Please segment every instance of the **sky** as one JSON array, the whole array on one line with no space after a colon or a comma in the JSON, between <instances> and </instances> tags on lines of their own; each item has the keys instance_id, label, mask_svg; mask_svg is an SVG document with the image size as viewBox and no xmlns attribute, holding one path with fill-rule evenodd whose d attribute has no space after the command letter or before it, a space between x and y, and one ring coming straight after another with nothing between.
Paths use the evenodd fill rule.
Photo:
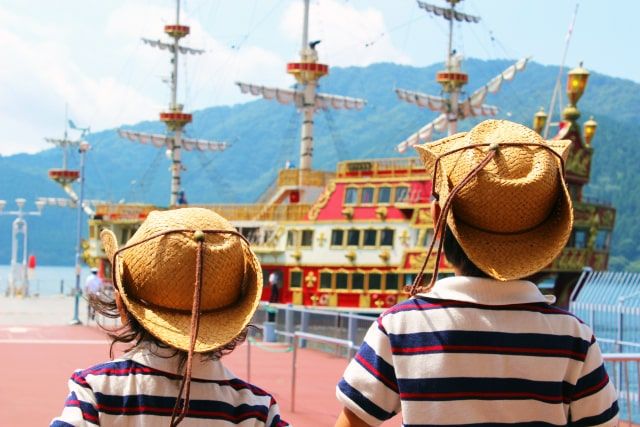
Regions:
<instances>
[{"instance_id":1,"label":"sky","mask_svg":"<svg viewBox=\"0 0 640 427\"><path fill-rule=\"evenodd\" d=\"M156 120L159 112L167 107L170 91L165 81L170 72L169 53L142 44L141 37L166 40L163 30L164 25L175 23L175 0L0 0L0 49L4 56L0 68L0 155L37 152L51 147L43 138L61 138L65 131L65 115L80 126L98 131L146 120ZM577 6L578 10L565 62L570 69L584 60L584 67L591 71L640 82L640 62L638 51L640 2L633 0L610 2L591 0L465 0L457 6L458 10L481 17L480 23L455 25L454 48L465 56L486 59L516 59L527 56L542 64L561 65L568 31ZM240 93L234 82L241 81L288 88L294 81L284 71L286 63L298 59L301 42L303 0L182 0L180 22L191 27L191 34L182 41L182 45L205 50L204 54L181 57L178 98L187 111L251 101L252 97ZM418 7L415 0L311 0L310 40L322 40L318 48L321 62L334 66L364 66L378 62L392 62L421 67L444 61L448 36L446 21L428 14ZM444 0L427 0L434 5L445 6Z\"/></svg>"}]
</instances>

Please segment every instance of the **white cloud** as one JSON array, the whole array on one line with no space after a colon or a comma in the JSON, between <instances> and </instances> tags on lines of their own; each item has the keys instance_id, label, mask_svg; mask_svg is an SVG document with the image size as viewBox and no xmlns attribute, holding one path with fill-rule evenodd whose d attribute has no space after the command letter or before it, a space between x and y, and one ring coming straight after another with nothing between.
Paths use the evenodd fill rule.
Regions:
<instances>
[{"instance_id":1,"label":"white cloud","mask_svg":"<svg viewBox=\"0 0 640 427\"><path fill-rule=\"evenodd\" d=\"M393 62L407 64L411 62L410 58L392 45L383 15L380 11L370 8L360 10L349 4L331 0L324 0L320 2L312 2L310 8L309 27L309 41L321 39L322 43L319 47L320 60L331 65L344 66L364 66L377 62ZM281 28L292 40L301 41L303 10L302 2L293 2L287 9L282 17Z\"/></svg>"},{"instance_id":2,"label":"white cloud","mask_svg":"<svg viewBox=\"0 0 640 427\"><path fill-rule=\"evenodd\" d=\"M58 38L54 28L41 26L29 17L12 15L11 19L24 23L26 28L35 28L39 30L28 33L10 31L8 27L0 25L0 48L6 58L12 58L0 67L0 80L7 90L0 91L0 126L3 130L3 139L0 153L4 155L20 152L35 152L49 147L42 139L47 136L61 136L64 125L64 114L65 104L69 105L69 116L79 123L91 125L94 130L117 125L117 117L121 114L139 120L149 116L148 112L157 106L152 100L124 84L109 78L96 78L90 76L76 63L69 48Z\"/></svg>"},{"instance_id":3,"label":"white cloud","mask_svg":"<svg viewBox=\"0 0 640 427\"><path fill-rule=\"evenodd\" d=\"M181 16L181 24L190 25L190 35L181 41L182 45L206 51L201 55L181 55L180 59L179 102L184 102L188 110L205 108L214 105L229 104L250 101L251 98L241 94L234 82L238 80L280 85L292 83L284 71L286 61L277 54L257 46L247 45L232 47L220 41L210 34L200 21L183 12ZM151 77L160 82L160 76L170 76L169 52L141 45L140 37L168 41L167 36L162 33L163 25L173 23L175 11L173 8L163 8L127 3L110 17L106 32L124 43L127 54L132 56L131 67L138 69L137 74L145 77L136 80L143 81ZM169 96L169 88L156 86L163 104L166 104ZM156 23L143 29L134 23L143 21ZM123 36L128 40L122 40Z\"/></svg>"},{"instance_id":4,"label":"white cloud","mask_svg":"<svg viewBox=\"0 0 640 427\"><path fill-rule=\"evenodd\" d=\"M0 80L5 88L0 94L0 125L3 130L0 154L5 155L21 152L35 152L50 147L42 139L47 136L61 136L64 128L64 107L68 104L70 118L82 125L90 125L93 131L155 118L169 101L169 87L161 82L170 74L170 57L167 51L160 51L142 43L140 37L168 40L162 27L174 21L175 9L128 1L114 11L80 42L73 27L65 32L57 31L55 26L42 25L36 16L10 14L0 8L0 45L4 58L12 58L0 67ZM191 35L182 41L183 45L207 50L204 55L181 57L179 92L179 102L184 102L188 111L215 105L251 101L251 97L241 94L234 82L238 80L277 85L289 85L292 79L284 73L285 60L275 53L256 46L246 45L234 48L221 43L205 30L200 22L183 13L180 22L191 26ZM66 44L64 36L72 37L73 47ZM17 25L1 25L10 22Z\"/></svg>"}]
</instances>

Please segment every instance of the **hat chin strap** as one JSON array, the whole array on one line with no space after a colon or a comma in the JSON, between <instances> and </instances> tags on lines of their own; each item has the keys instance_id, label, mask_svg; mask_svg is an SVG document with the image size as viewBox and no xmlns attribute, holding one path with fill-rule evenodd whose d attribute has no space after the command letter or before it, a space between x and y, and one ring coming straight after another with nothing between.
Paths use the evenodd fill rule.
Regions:
<instances>
[{"instance_id":1,"label":"hat chin strap","mask_svg":"<svg viewBox=\"0 0 640 427\"><path fill-rule=\"evenodd\" d=\"M427 291L433 287L437 278L443 245L444 239L444 229L446 225L446 220L454 198L461 189L475 177L482 168L484 168L495 155L497 150L491 149L486 156L473 170L468 173L466 177L455 186L447 199L436 224L434 235L428 251L420 271L408 291L412 297L417 293ZM430 282L428 286L423 286L422 283L424 272L430 258L437 236L440 236L436 257L434 269Z\"/></svg>"},{"instance_id":2,"label":"hat chin strap","mask_svg":"<svg viewBox=\"0 0 640 427\"><path fill-rule=\"evenodd\" d=\"M202 232L196 232L194 237L198 242L196 265L196 280L194 292L191 322L190 329L190 342L187 361L180 388L172 414L170 426L175 427L183 420L187 413L189 406L189 402L192 368L193 356L200 323L200 311L202 287L202 266L204 235ZM179 406L182 406L179 414L178 415ZM184 391L184 400L181 399Z\"/></svg>"}]
</instances>

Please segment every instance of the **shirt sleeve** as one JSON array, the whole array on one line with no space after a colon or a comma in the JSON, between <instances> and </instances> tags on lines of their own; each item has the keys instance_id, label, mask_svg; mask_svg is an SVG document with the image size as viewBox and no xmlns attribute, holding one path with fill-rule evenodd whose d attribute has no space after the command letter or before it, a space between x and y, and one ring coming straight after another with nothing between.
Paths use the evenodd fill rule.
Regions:
<instances>
[{"instance_id":1,"label":"shirt sleeve","mask_svg":"<svg viewBox=\"0 0 640 427\"><path fill-rule=\"evenodd\" d=\"M286 427L291 425L288 422L281 419L279 406L272 396L271 400L268 417L266 425L269 427Z\"/></svg>"},{"instance_id":2,"label":"shirt sleeve","mask_svg":"<svg viewBox=\"0 0 640 427\"><path fill-rule=\"evenodd\" d=\"M65 402L64 408L60 416L52 420L50 427L64 427L73 426L92 427L100 424L99 419L99 414L96 408L96 400L93 391L80 371L76 371L68 382L70 392Z\"/></svg>"},{"instance_id":3,"label":"shirt sleeve","mask_svg":"<svg viewBox=\"0 0 640 427\"><path fill-rule=\"evenodd\" d=\"M594 337L592 337L590 346L579 378L573 390L570 407L570 417L572 425L589 426L617 426L618 414L618 408L616 391L607 374L599 347Z\"/></svg>"},{"instance_id":4,"label":"shirt sleeve","mask_svg":"<svg viewBox=\"0 0 640 427\"><path fill-rule=\"evenodd\" d=\"M336 389L336 397L343 405L368 424L374 426L379 425L396 415L400 408L400 401L389 339L380 319L373 323L366 335L364 341L359 350L347 367Z\"/></svg>"}]
</instances>

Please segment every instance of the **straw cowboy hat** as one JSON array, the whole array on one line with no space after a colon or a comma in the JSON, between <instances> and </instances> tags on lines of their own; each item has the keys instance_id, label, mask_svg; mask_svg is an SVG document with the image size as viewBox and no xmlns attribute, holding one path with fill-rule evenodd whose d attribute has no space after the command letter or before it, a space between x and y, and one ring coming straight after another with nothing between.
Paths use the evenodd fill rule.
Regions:
<instances>
[{"instance_id":1,"label":"straw cowboy hat","mask_svg":"<svg viewBox=\"0 0 640 427\"><path fill-rule=\"evenodd\" d=\"M456 134L437 141L415 146L427 170L433 172L434 194L444 206L442 228L446 222L469 259L479 268L490 276L503 281L526 277L548 266L562 250L570 235L573 222L572 203L564 177L564 164L571 141L563 140L545 141L539 134L524 126L504 120L488 120L477 125L469 132Z\"/></svg>"},{"instance_id":2,"label":"straw cowboy hat","mask_svg":"<svg viewBox=\"0 0 640 427\"><path fill-rule=\"evenodd\" d=\"M115 235L109 230L102 231L100 235L107 255L112 262L113 281L126 308L144 328L161 341L175 348L190 352L205 352L214 350L232 341L245 329L259 303L262 287L262 274L260 264L246 241L227 220L210 210L201 208L185 208L167 211L153 211L123 248L118 249Z\"/></svg>"}]
</instances>

